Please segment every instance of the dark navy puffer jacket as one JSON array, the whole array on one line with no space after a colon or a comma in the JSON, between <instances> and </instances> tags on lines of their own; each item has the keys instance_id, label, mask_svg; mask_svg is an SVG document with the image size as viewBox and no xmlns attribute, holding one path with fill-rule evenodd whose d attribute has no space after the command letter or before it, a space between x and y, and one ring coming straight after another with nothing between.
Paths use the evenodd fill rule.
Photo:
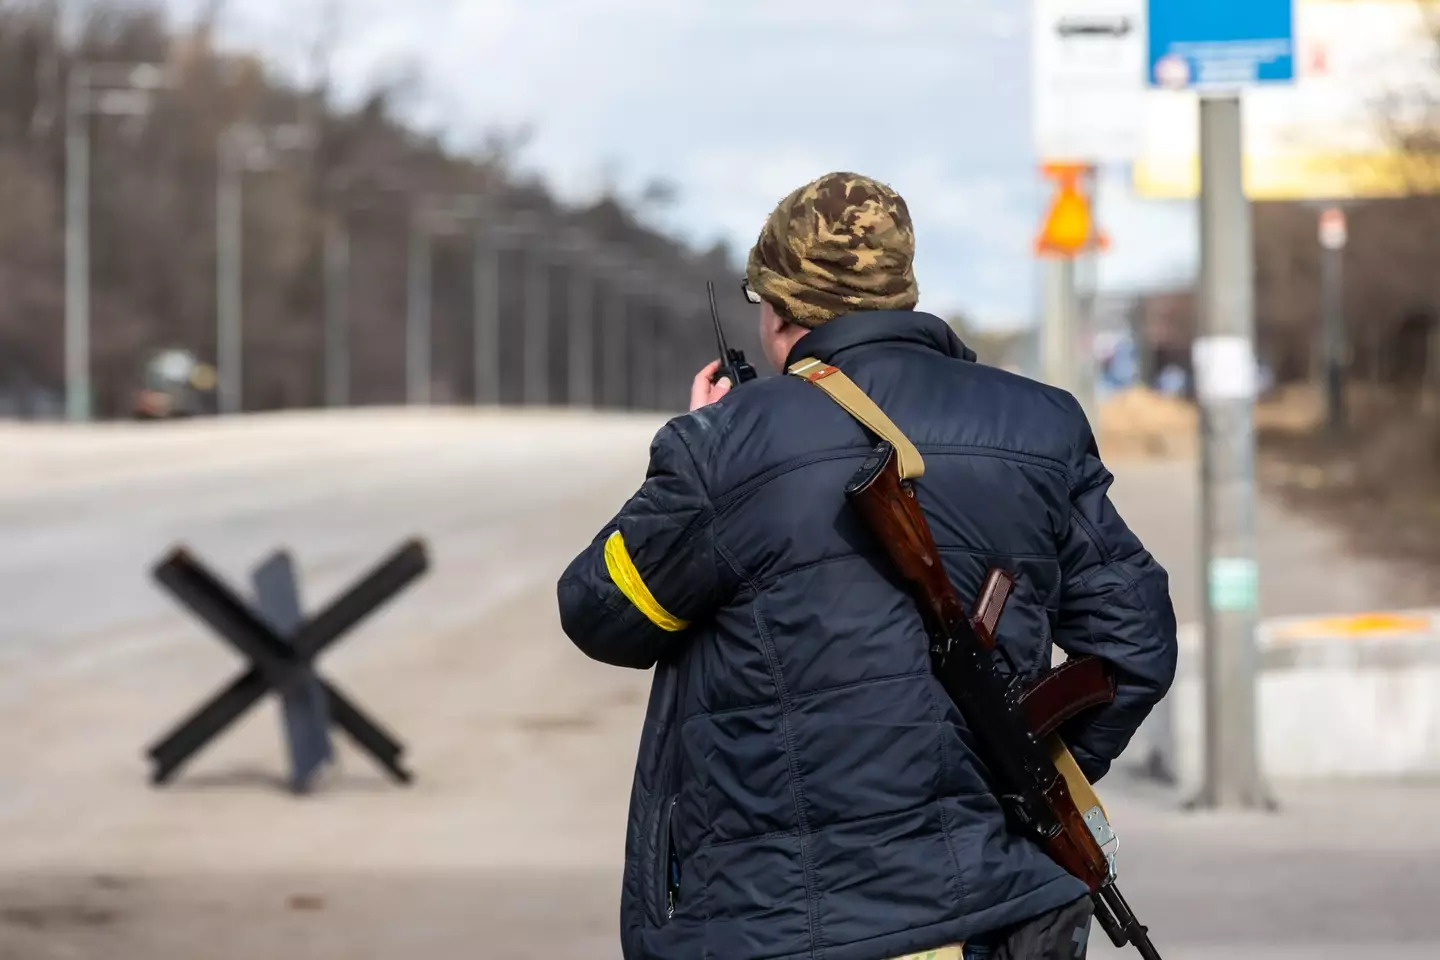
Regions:
<instances>
[{"instance_id":1,"label":"dark navy puffer jacket","mask_svg":"<svg viewBox=\"0 0 1440 960\"><path fill-rule=\"evenodd\" d=\"M670 421L656 436L644 485L562 576L557 591L564 631L586 655L611 664L655 671L634 779L624 865L621 928L626 960L881 960L965 939L1071 902L1086 891L1027 840L1009 832L963 721L930 671L925 634L913 601L893 582L879 547L845 501L842 488L877 441L819 388L790 375L745 384L714 404ZM1001 565L1018 578L999 630L999 642L1016 668L1030 675L1051 664L1052 647L1106 658L1119 670L1119 696L1071 739L1074 754L1093 781L1104 773L1172 681L1176 658L1175 622L1165 572L1130 532L1107 498L1110 480L1078 403L1069 394L978 363L941 319L907 311L848 314L804 336L789 362L811 356L838 366L881 407L922 452L926 469L916 491L960 596L974 598L988 566Z\"/></svg>"}]
</instances>

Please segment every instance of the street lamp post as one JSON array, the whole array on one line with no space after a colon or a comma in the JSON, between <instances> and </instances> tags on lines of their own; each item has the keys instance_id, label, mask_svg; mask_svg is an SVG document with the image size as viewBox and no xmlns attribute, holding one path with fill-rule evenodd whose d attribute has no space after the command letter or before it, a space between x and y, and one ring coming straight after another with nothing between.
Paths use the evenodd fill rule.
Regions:
<instances>
[{"instance_id":1,"label":"street lamp post","mask_svg":"<svg viewBox=\"0 0 1440 960\"><path fill-rule=\"evenodd\" d=\"M460 232L462 224L480 222L490 210L482 197L471 194L457 194L443 197L428 196L421 199L412 212L409 243L407 314L407 402L414 405L429 404L432 356L432 239L436 233L453 234ZM474 326L474 352L477 404L480 396L482 361L492 368L495 398L499 398L499 370L498 351L491 349L498 340L498 302L495 298L498 287L499 268L495 258L498 252L494 242L485 242L476 230L473 240L472 279L475 285ZM492 382L488 373L484 382Z\"/></svg>"},{"instance_id":2,"label":"street lamp post","mask_svg":"<svg viewBox=\"0 0 1440 960\"><path fill-rule=\"evenodd\" d=\"M597 318L599 329L600 375L598 387L598 398L602 406L624 409L628 406L627 392L628 322L626 299L629 293L625 265L616 257L602 249L598 254L597 265L607 279L600 298L600 312Z\"/></svg>"},{"instance_id":3,"label":"street lamp post","mask_svg":"<svg viewBox=\"0 0 1440 960\"><path fill-rule=\"evenodd\" d=\"M500 351L500 251L514 248L514 230L492 222L476 230L473 239L472 283L473 309L472 356L474 383L474 402L477 406L487 403L499 405L502 399L502 367Z\"/></svg>"},{"instance_id":4,"label":"street lamp post","mask_svg":"<svg viewBox=\"0 0 1440 960\"><path fill-rule=\"evenodd\" d=\"M424 208L413 212L408 244L406 350L406 395L408 405L424 405L429 402L431 373L431 245L430 228Z\"/></svg>"},{"instance_id":5,"label":"street lamp post","mask_svg":"<svg viewBox=\"0 0 1440 960\"><path fill-rule=\"evenodd\" d=\"M659 319L656 329L655 380L657 388L655 400L657 409L666 409L667 405L686 394L690 371L690 342L679 338L695 320L698 301L693 293L669 286L662 298L664 312Z\"/></svg>"},{"instance_id":6,"label":"street lamp post","mask_svg":"<svg viewBox=\"0 0 1440 960\"><path fill-rule=\"evenodd\" d=\"M343 408L350 403L350 345L348 284L350 251L349 236L343 212L332 210L326 216L324 228L325 391L326 406L333 408Z\"/></svg>"},{"instance_id":7,"label":"street lamp post","mask_svg":"<svg viewBox=\"0 0 1440 960\"><path fill-rule=\"evenodd\" d=\"M524 304L523 373L523 398L526 405L544 405L550 401L549 387L550 369L549 361L550 339L550 258L543 249L539 236L533 236L526 250L526 279Z\"/></svg>"},{"instance_id":8,"label":"street lamp post","mask_svg":"<svg viewBox=\"0 0 1440 960\"><path fill-rule=\"evenodd\" d=\"M353 175L333 169L322 178L325 203L323 227L324 344L325 404L332 408L346 407L351 403L352 344L350 310L351 240L349 218L351 212L368 206L366 202L354 202L353 197L362 187ZM367 192L377 195L409 194L409 186L393 181L363 184Z\"/></svg>"},{"instance_id":9,"label":"street lamp post","mask_svg":"<svg viewBox=\"0 0 1440 960\"><path fill-rule=\"evenodd\" d=\"M238 413L243 409L242 386L243 341L242 268L243 235L241 220L243 208L242 162L236 157L229 128L221 134L217 156L216 233L217 255L217 332L216 353L218 401L219 412L226 414Z\"/></svg>"},{"instance_id":10,"label":"street lamp post","mask_svg":"<svg viewBox=\"0 0 1440 960\"><path fill-rule=\"evenodd\" d=\"M655 311L656 307L655 279L658 271L652 261L647 260L631 268L627 276L630 287L626 312L626 348L629 355L627 363L630 373L629 394L631 407L647 410L658 408L659 386L656 378L657 354Z\"/></svg>"},{"instance_id":11,"label":"street lamp post","mask_svg":"<svg viewBox=\"0 0 1440 960\"><path fill-rule=\"evenodd\" d=\"M91 414L89 264L89 89L88 69L78 63L72 69L69 82L66 117L66 220L65 375L67 420L87 421Z\"/></svg>"},{"instance_id":12,"label":"street lamp post","mask_svg":"<svg viewBox=\"0 0 1440 960\"><path fill-rule=\"evenodd\" d=\"M277 152L302 149L310 144L310 132L299 124L287 124L265 129L244 121L223 128L217 142L216 230L217 250L216 302L218 389L219 411L225 414L239 414L243 408L243 174L273 169Z\"/></svg>"},{"instance_id":13,"label":"street lamp post","mask_svg":"<svg viewBox=\"0 0 1440 960\"><path fill-rule=\"evenodd\" d=\"M89 212L91 171L90 122L91 115L143 116L149 111L151 94L166 84L164 72L152 64L89 64L76 62L69 71L66 96L65 281L64 364L67 420L79 422L92 418L93 394L91 374L90 261Z\"/></svg>"},{"instance_id":14,"label":"street lamp post","mask_svg":"<svg viewBox=\"0 0 1440 960\"><path fill-rule=\"evenodd\" d=\"M596 320L594 306L596 284L594 275L595 253L593 245L582 231L574 228L565 235L565 248L569 258L569 298L567 308L567 405L587 408L597 406L594 371L595 333Z\"/></svg>"}]
</instances>

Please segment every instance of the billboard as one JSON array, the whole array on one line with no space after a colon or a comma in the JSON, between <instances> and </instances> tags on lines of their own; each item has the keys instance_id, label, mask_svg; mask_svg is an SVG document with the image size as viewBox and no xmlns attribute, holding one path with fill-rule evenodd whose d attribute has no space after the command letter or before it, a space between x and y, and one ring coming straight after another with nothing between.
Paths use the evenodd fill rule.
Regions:
<instances>
[{"instance_id":1,"label":"billboard","mask_svg":"<svg viewBox=\"0 0 1440 960\"><path fill-rule=\"evenodd\" d=\"M1421 118L1440 120L1439 0L1294 0L1294 84L1252 88L1243 93L1244 164L1247 195L1253 200L1337 200L1397 196L1440 188L1440 166L1408 160L1395 148L1397 128ZM1190 199L1198 193L1198 97L1194 92L1153 89L1145 91L1140 150L1131 170L1137 195L1152 199Z\"/></svg>"}]
</instances>

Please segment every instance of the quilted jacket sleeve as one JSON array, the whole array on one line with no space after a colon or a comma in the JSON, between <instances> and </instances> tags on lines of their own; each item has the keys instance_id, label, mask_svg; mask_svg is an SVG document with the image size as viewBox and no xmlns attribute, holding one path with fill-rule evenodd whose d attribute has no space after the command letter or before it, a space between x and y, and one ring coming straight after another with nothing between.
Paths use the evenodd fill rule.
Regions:
<instances>
[{"instance_id":1,"label":"quilted jacket sleeve","mask_svg":"<svg viewBox=\"0 0 1440 960\"><path fill-rule=\"evenodd\" d=\"M1107 772L1156 703L1167 693L1175 674L1178 649L1175 616L1169 592L1168 575L1145 548L1116 511L1108 495L1114 477L1101 463L1092 433L1086 425L1072 464L1069 519L1059 544L1063 581L1055 643L1069 655L1090 654L1108 661L1115 669L1118 687L1115 702L1092 716L1079 730L1066 731L1067 741L1083 771L1093 783Z\"/></svg>"},{"instance_id":2,"label":"quilted jacket sleeve","mask_svg":"<svg viewBox=\"0 0 1440 960\"><path fill-rule=\"evenodd\" d=\"M641 488L583 551L570 564L557 584L560 615L563 631L582 652L600 662L639 669L649 669L674 645L683 642L690 624L707 617L734 586L716 548L713 529L714 511L683 426L688 418L678 418L661 429L652 442L648 472Z\"/></svg>"}]
</instances>

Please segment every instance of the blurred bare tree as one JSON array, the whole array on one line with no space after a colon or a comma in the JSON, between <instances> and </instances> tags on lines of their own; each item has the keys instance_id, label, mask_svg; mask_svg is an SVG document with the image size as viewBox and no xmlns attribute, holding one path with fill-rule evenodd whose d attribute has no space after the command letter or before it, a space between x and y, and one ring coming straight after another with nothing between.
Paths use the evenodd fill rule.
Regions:
<instances>
[{"instance_id":1,"label":"blurred bare tree","mask_svg":"<svg viewBox=\"0 0 1440 960\"><path fill-rule=\"evenodd\" d=\"M1349 390L1347 429L1334 433L1317 427L1325 408L1296 390L1260 428L1266 455L1274 469L1266 481L1306 509L1318 509L1348 526L1359 549L1395 559L1406 555L1433 565L1440 536L1440 309L1440 78L1440 34L1435 31L1440 5L1424 2L1417 8L1430 19L1428 73L1407 77L1375 98L1372 106L1373 131L1390 150L1385 157L1343 160L1360 179L1390 183L1392 196L1345 203L1349 239L1342 254ZM1320 382L1321 310L1318 204L1263 203L1255 209L1257 316L1260 347L1282 383Z\"/></svg>"},{"instance_id":2,"label":"blurred bare tree","mask_svg":"<svg viewBox=\"0 0 1440 960\"><path fill-rule=\"evenodd\" d=\"M1351 173L1383 176L1399 185L1396 196L1345 203L1349 240L1343 254L1344 306L1349 344L1349 377L1412 397L1426 379L1440 391L1440 333L1431 320L1440 304L1440 274L1434 267L1440 252L1440 9L1440 5L1421 3L1419 9L1428 22L1437 71L1433 78L1420 77L1381 92L1373 104L1374 129L1393 154L1377 161L1346 159L1348 165L1375 162L1385 170L1354 169ZM1317 239L1319 204L1257 203L1254 217L1259 348L1283 383L1317 377L1320 358L1320 247Z\"/></svg>"},{"instance_id":3,"label":"blurred bare tree","mask_svg":"<svg viewBox=\"0 0 1440 960\"><path fill-rule=\"evenodd\" d=\"M291 151L246 177L243 218L244 388L247 409L316 405L323 397L324 295L323 255L326 217L344 216L350 244L351 401L392 404L404 400L407 237L413 206L421 196L483 195L500 211L529 212L549 235L567 226L586 229L620 261L634 258L700 303L705 279L725 280L735 269L724 250L697 253L641 222L639 204L609 197L587 209L564 209L538 181L521 179L515 165L533 133L529 127L492 131L479 149L461 156L403 122L403 106L418 93L414 73L401 70L376 79L355 109L339 110L331 95L331 66L343 28L333 1L321 11L301 82L283 80L257 55L220 51L213 34L226 5L212 0L184 32L172 28L160 3L116 2L93 4L76 52L62 48L54 0L0 0L0 393L39 388L58 393L62 384L64 177L63 90L74 63L160 63L175 81L155 96L144 120L92 116L91 277L92 362L98 415L124 415L143 360L155 349L180 346L214 359L216 343L216 143L231 124L300 125L309 132L309 149ZM436 354L469 358L469 239L437 237L434 269ZM666 355L697 366L714 350L706 324L662 324L660 335L674 339ZM474 373L459 361L435 365L435 396L465 397ZM567 275L556 269L552 302L564 303ZM675 194L656 189L640 199L653 204ZM749 325L736 323L735 338L746 347Z\"/></svg>"}]
</instances>

